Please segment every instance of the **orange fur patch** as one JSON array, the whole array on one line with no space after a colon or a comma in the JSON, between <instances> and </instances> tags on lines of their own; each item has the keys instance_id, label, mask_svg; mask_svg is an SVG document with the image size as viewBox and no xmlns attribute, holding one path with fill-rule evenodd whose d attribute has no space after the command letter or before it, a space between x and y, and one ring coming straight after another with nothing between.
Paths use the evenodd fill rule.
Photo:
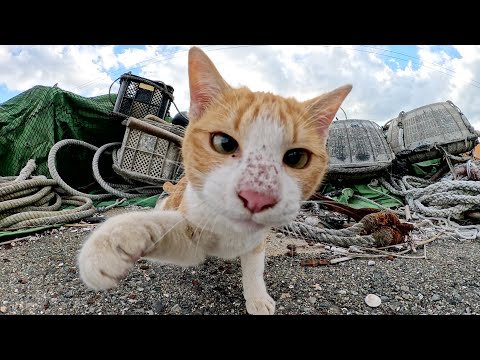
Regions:
<instances>
[{"instance_id":1,"label":"orange fur patch","mask_svg":"<svg viewBox=\"0 0 480 360\"><path fill-rule=\"evenodd\" d=\"M169 195L166 199L163 209L167 210L178 210L182 212L183 196L188 182L186 177L182 177L179 182L175 185L169 182L164 183L163 188Z\"/></svg>"},{"instance_id":2,"label":"orange fur patch","mask_svg":"<svg viewBox=\"0 0 480 360\"><path fill-rule=\"evenodd\" d=\"M240 150L245 140L252 122L259 116L269 118L282 124L291 145L283 151L295 148L303 148L309 150L312 154L311 160L307 167L302 169L294 169L284 165L287 172L298 179L301 185L304 198L308 198L316 191L326 171L328 156L325 146L326 139L321 137L321 133L317 129L317 122L307 110L305 104L292 98L285 98L270 93L258 92L252 92L246 88L232 89L224 94L205 111L202 117L188 126L183 144L183 158L188 178L194 187L202 188L204 176L224 162L230 155L220 154L213 149L210 144L210 133L223 132L233 137L239 144Z\"/></svg>"}]
</instances>

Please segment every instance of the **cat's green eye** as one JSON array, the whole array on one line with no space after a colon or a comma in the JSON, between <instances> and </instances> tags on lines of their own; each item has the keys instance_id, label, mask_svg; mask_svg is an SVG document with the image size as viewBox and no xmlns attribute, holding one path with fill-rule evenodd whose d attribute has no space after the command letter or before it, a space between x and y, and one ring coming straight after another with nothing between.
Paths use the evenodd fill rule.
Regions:
<instances>
[{"instance_id":1,"label":"cat's green eye","mask_svg":"<svg viewBox=\"0 0 480 360\"><path fill-rule=\"evenodd\" d=\"M304 149L298 148L296 149L292 149L287 151L284 156L283 158L283 162L288 166L293 168L300 169L304 168L308 163L311 155L309 151L308 151Z\"/></svg>"},{"instance_id":2,"label":"cat's green eye","mask_svg":"<svg viewBox=\"0 0 480 360\"><path fill-rule=\"evenodd\" d=\"M232 154L237 151L238 147L238 145L237 141L230 136L224 133L214 133L211 137L211 144L214 150L220 153L225 154Z\"/></svg>"}]
</instances>

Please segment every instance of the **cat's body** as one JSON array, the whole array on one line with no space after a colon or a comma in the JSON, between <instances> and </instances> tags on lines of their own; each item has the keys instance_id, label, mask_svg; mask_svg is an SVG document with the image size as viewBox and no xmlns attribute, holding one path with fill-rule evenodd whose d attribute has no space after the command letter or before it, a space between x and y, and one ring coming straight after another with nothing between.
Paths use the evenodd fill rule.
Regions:
<instances>
[{"instance_id":1,"label":"cat's body","mask_svg":"<svg viewBox=\"0 0 480 360\"><path fill-rule=\"evenodd\" d=\"M251 314L274 314L275 302L267 293L263 278L266 236L271 227L286 225L295 219L299 209L299 201L310 197L318 187L324 175L328 159L325 146L329 125L346 95L350 92L352 86L345 86L306 102L299 102L292 98L285 98L268 93L255 93L245 88L233 89L225 82L207 56L199 48L191 48L189 55L189 73L191 102L189 114L190 120L182 146L182 154L186 175L176 186L165 184L165 190L171 194L159 203L154 210L115 216L98 228L85 243L79 254L80 275L84 282L93 289L106 289L114 286L127 275L136 260L141 257L157 261L187 266L200 264L208 255L227 259L241 257L242 279L247 311Z\"/></svg>"}]
</instances>

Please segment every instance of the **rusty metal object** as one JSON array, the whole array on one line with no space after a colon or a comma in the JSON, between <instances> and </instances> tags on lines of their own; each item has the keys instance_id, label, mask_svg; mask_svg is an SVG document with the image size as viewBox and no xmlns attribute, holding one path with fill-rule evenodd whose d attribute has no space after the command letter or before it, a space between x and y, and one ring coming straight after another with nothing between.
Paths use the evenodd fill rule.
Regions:
<instances>
[{"instance_id":1,"label":"rusty metal object","mask_svg":"<svg viewBox=\"0 0 480 360\"><path fill-rule=\"evenodd\" d=\"M322 205L326 207L330 210L338 212L348 216L357 222L361 220L365 216L369 214L375 213L380 211L379 209L367 208L356 209L329 198L325 196L315 193L315 194L311 196L309 200L316 200L320 201Z\"/></svg>"},{"instance_id":2,"label":"rusty metal object","mask_svg":"<svg viewBox=\"0 0 480 360\"><path fill-rule=\"evenodd\" d=\"M390 210L384 210L377 213L367 215L359 221L364 225L363 235L367 235L371 234L377 242L377 246L385 246L399 244L404 242L406 236L414 229L414 225L410 223L402 223L394 212Z\"/></svg>"},{"instance_id":3,"label":"rusty metal object","mask_svg":"<svg viewBox=\"0 0 480 360\"><path fill-rule=\"evenodd\" d=\"M303 267L314 267L324 265L329 265L330 263L330 261L325 259L314 258L310 258L312 259L309 259L302 261L300 265Z\"/></svg>"},{"instance_id":4,"label":"rusty metal object","mask_svg":"<svg viewBox=\"0 0 480 360\"><path fill-rule=\"evenodd\" d=\"M429 180L432 181L436 181L445 175L449 170L449 168L447 164L443 164L437 171L436 173L431 176Z\"/></svg>"}]
</instances>

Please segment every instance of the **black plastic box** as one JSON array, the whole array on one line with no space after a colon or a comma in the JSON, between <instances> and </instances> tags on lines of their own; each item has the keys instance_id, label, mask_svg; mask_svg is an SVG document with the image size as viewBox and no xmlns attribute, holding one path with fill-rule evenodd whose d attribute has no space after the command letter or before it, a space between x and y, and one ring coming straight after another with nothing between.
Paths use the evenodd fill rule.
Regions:
<instances>
[{"instance_id":1,"label":"black plastic box","mask_svg":"<svg viewBox=\"0 0 480 360\"><path fill-rule=\"evenodd\" d=\"M121 75L120 82L120 86L115 104L114 105L113 114L125 118L130 116L141 119L150 114L157 116L164 120L167 115L173 98L174 88L160 81L154 81L128 73Z\"/></svg>"}]
</instances>

